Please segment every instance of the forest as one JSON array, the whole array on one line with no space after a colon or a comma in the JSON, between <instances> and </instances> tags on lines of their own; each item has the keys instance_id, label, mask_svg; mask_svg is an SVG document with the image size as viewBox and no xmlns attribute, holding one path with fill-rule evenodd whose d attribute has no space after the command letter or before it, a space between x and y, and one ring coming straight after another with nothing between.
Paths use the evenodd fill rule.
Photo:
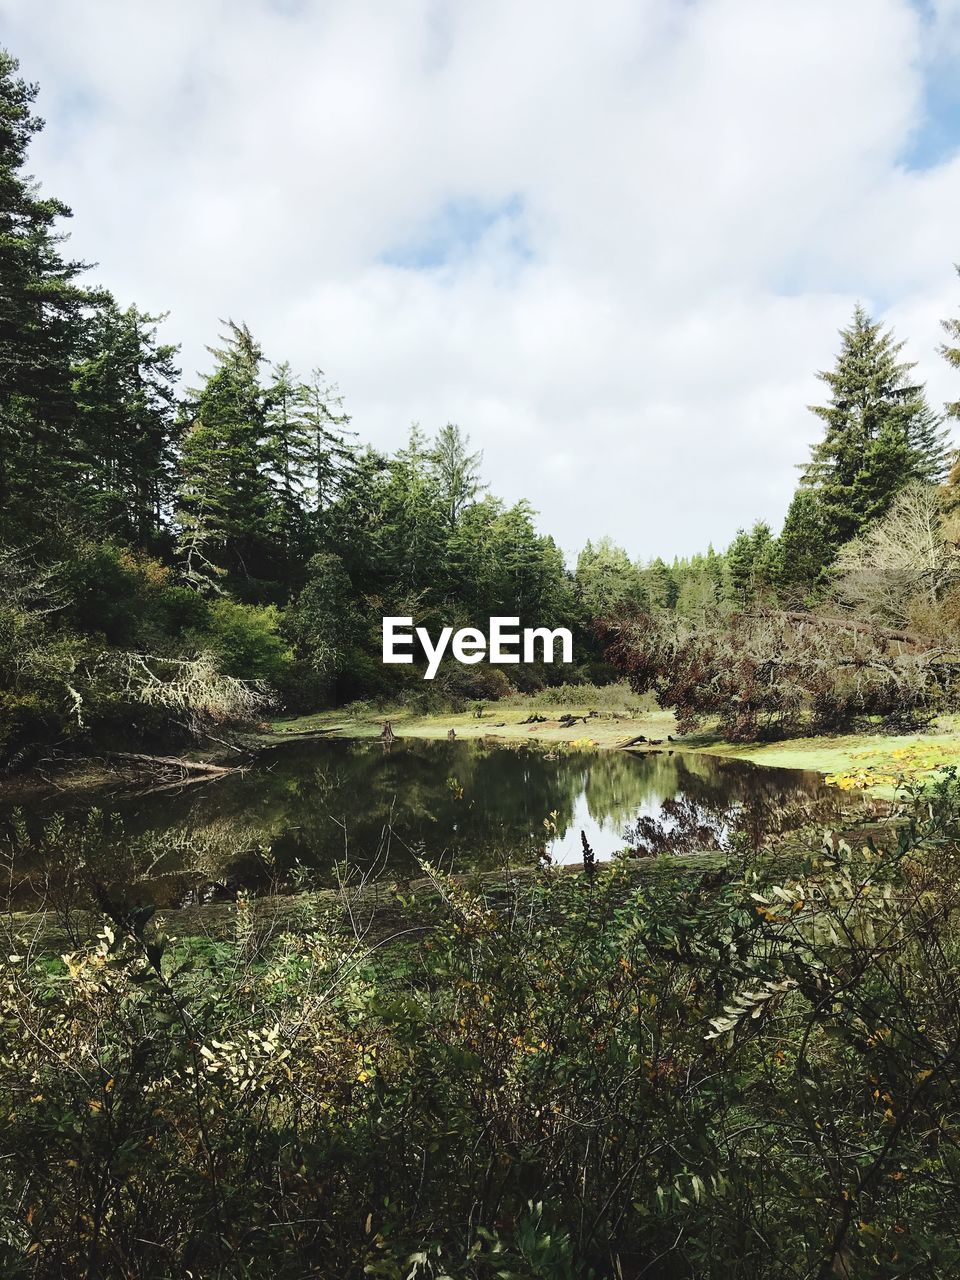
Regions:
<instances>
[{"instance_id":1,"label":"forest","mask_svg":"<svg viewBox=\"0 0 960 1280\"><path fill-rule=\"evenodd\" d=\"M29 143L43 124L13 56L1 61L2 147L0 386L0 764L25 767L43 751L70 752L111 741L143 746L201 736L210 728L365 699L387 704L425 698L421 672L380 662L380 619L414 614L424 625L484 626L491 616L518 616L522 626L569 626L576 640L574 667L444 665L429 695L441 706L626 674L638 690L650 690L689 727L716 715L729 735L747 737L800 726L833 727L867 716L925 717L952 699L952 647L960 629L960 480L946 424L960 409L930 405L897 338L858 306L842 334L835 366L821 374L825 401L812 409L821 429L778 535L762 522L740 531L728 547L684 559L636 561L605 537L587 543L571 568L551 537L538 532L530 503L503 504L482 483L482 454L457 424L410 428L407 444L389 456L362 443L336 386L320 368L301 372L261 348L247 324L227 319L209 347L209 369L194 389L182 387L176 347L159 337L166 320L114 299L67 250L68 207L29 176ZM942 355L960 370L960 320L945 319ZM781 652L790 658L773 691L764 675Z\"/></svg>"},{"instance_id":2,"label":"forest","mask_svg":"<svg viewBox=\"0 0 960 1280\"><path fill-rule=\"evenodd\" d=\"M960 708L960 403L932 404L898 335L858 304L839 336L782 528L745 519L730 544L670 560L633 555L601 533L570 564L527 500L506 504L484 484L481 423L415 423L392 454L367 445L320 351L308 371L259 346L255 316L223 318L195 387L184 383L172 318L115 298L68 249L70 208L31 175L37 89L0 50L0 990L0 1272L14 1280L303 1280L320 1276L393 1280L847 1280L960 1275L960 783L955 714ZM498 663L383 664L383 619L415 619L431 636L504 619L573 633L573 661ZM766 767L750 753L838 741L857 769ZM90 781L78 765L117 753L149 767ZM395 739L390 718L421 714L435 742ZM944 317L940 354L960 376L959 318Z\"/></svg>"}]
</instances>

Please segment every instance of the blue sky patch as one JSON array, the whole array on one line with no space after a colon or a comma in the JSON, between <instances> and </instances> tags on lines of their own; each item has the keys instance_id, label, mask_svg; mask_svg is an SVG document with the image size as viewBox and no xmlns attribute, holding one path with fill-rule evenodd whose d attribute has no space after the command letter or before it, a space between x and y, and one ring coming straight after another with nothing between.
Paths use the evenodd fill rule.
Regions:
<instances>
[{"instance_id":1,"label":"blue sky patch","mask_svg":"<svg viewBox=\"0 0 960 1280\"><path fill-rule=\"evenodd\" d=\"M950 73L956 69L947 67L930 70L925 81L921 123L908 144L902 159L908 169L921 170L932 168L946 160L960 149L960 77Z\"/></svg>"},{"instance_id":2,"label":"blue sky patch","mask_svg":"<svg viewBox=\"0 0 960 1280\"><path fill-rule=\"evenodd\" d=\"M406 240L393 246L380 257L387 264L413 270L427 270L441 267L469 258L493 230L504 230L510 248L518 259L526 260L533 256L523 226L523 198L515 194L501 201L492 203L473 199L448 201L425 221L420 229Z\"/></svg>"}]
</instances>

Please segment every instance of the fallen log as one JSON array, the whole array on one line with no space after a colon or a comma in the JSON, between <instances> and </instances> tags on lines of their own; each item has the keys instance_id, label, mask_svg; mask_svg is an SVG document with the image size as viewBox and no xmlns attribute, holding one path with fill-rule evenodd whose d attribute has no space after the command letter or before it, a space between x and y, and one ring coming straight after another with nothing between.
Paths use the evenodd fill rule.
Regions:
<instances>
[{"instance_id":1,"label":"fallen log","mask_svg":"<svg viewBox=\"0 0 960 1280\"><path fill-rule=\"evenodd\" d=\"M198 773L219 776L228 774L236 771L236 766L224 766L177 757L158 756L141 753L121 752L107 752L107 758L143 765L153 769L177 769L184 773Z\"/></svg>"}]
</instances>

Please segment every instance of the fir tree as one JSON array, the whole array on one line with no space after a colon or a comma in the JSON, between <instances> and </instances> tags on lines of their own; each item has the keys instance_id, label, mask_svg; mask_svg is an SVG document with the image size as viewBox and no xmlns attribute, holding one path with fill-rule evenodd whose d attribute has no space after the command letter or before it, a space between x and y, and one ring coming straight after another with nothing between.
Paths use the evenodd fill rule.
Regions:
<instances>
[{"instance_id":1,"label":"fir tree","mask_svg":"<svg viewBox=\"0 0 960 1280\"><path fill-rule=\"evenodd\" d=\"M819 495L811 489L801 487L795 493L787 512L782 530L777 543L773 579L778 593L786 603L800 603L815 586L830 557L826 539L822 510Z\"/></svg>"},{"instance_id":2,"label":"fir tree","mask_svg":"<svg viewBox=\"0 0 960 1280\"><path fill-rule=\"evenodd\" d=\"M753 536L741 527L737 532L735 537L727 551L726 557L728 569L728 584L729 598L739 606L745 605L751 596L754 568L755 546Z\"/></svg>"},{"instance_id":3,"label":"fir tree","mask_svg":"<svg viewBox=\"0 0 960 1280\"><path fill-rule=\"evenodd\" d=\"M346 429L351 419L343 408L343 400L336 386L326 381L322 369L313 369L309 381L301 385L302 414L301 419L301 456L307 493L314 514L318 519L333 500L346 473L355 461L355 448Z\"/></svg>"},{"instance_id":4,"label":"fir tree","mask_svg":"<svg viewBox=\"0 0 960 1280\"><path fill-rule=\"evenodd\" d=\"M23 172L31 139L43 128L43 121L31 111L38 89L17 76L18 62L0 49L0 532L42 529L57 509L71 506L75 481L84 464L77 434L71 367L79 350L86 308L98 299L75 282L85 265L64 259L60 247L65 237L56 226L71 210L58 199L41 197L34 182Z\"/></svg>"},{"instance_id":5,"label":"fir tree","mask_svg":"<svg viewBox=\"0 0 960 1280\"><path fill-rule=\"evenodd\" d=\"M183 441L177 514L178 543L187 579L208 589L224 576L261 577L268 565L271 536L275 529L275 491L271 477L265 396L258 377L263 355L246 326L229 323L222 348L209 348L217 365L196 398Z\"/></svg>"},{"instance_id":6,"label":"fir tree","mask_svg":"<svg viewBox=\"0 0 960 1280\"><path fill-rule=\"evenodd\" d=\"M158 342L157 328L165 316L151 316L132 307L122 311L111 298L97 309L85 333L85 353L74 369L74 392L78 415L78 429L85 482L84 504L101 527L138 546L148 544L159 536L173 489L176 403L175 381L180 373L174 363L177 347Z\"/></svg>"},{"instance_id":7,"label":"fir tree","mask_svg":"<svg viewBox=\"0 0 960 1280\"><path fill-rule=\"evenodd\" d=\"M813 447L811 460L804 469L803 483L819 493L827 541L833 550L859 533L866 524L884 514L895 494L913 480L942 474L945 458L942 433L926 402L923 387L908 378L914 364L898 359L903 346L857 305L850 326L841 331L841 350L834 369L817 374L831 390L829 404L809 407L825 424L825 437Z\"/></svg>"},{"instance_id":8,"label":"fir tree","mask_svg":"<svg viewBox=\"0 0 960 1280\"><path fill-rule=\"evenodd\" d=\"M463 434L456 424L448 423L439 431L430 451L430 459L445 502L449 527L453 529L461 513L467 504L474 500L480 489L480 465L482 461L482 451L469 453L469 436Z\"/></svg>"},{"instance_id":9,"label":"fir tree","mask_svg":"<svg viewBox=\"0 0 960 1280\"><path fill-rule=\"evenodd\" d=\"M678 595L678 587L670 568L661 557L656 557L646 568L643 573L643 582L650 605L655 609L672 609L676 606Z\"/></svg>"}]
</instances>

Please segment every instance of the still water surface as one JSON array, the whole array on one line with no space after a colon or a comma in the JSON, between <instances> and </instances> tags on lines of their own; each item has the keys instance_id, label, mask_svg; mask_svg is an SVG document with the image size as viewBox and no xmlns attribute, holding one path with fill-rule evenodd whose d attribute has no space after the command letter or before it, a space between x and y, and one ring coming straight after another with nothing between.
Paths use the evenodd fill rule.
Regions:
<instances>
[{"instance_id":1,"label":"still water surface","mask_svg":"<svg viewBox=\"0 0 960 1280\"><path fill-rule=\"evenodd\" d=\"M645 755L468 742L398 740L388 748L377 742L325 740L284 746L265 754L247 771L173 790L120 794L100 802L106 828L99 874L129 899L171 905L234 895L240 886L256 892L289 892L303 886L334 883L336 863L348 860L358 871L400 878L417 872L419 856L453 871L533 864L544 854L556 862L580 860L583 834L600 859L622 850L687 852L727 847L735 837L757 846L763 838L811 824L828 824L839 816L841 793L825 785L817 773L765 768L744 762L667 751ZM36 897L56 872L36 854L13 868L12 896L21 901ZM83 819L81 801L57 799L33 807L27 819L34 831L57 815L70 825Z\"/></svg>"}]
</instances>

